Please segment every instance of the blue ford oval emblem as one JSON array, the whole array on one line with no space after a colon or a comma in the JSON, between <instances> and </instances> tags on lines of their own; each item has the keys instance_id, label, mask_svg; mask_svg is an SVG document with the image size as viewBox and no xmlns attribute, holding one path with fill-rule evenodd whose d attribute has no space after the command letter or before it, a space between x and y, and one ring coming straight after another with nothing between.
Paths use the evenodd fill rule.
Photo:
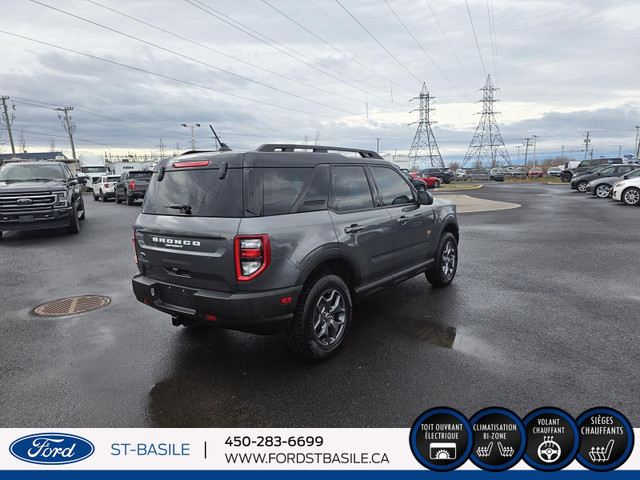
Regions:
<instances>
[{"instance_id":1,"label":"blue ford oval emblem","mask_svg":"<svg viewBox=\"0 0 640 480\"><path fill-rule=\"evenodd\" d=\"M11 454L15 457L23 461L38 464L50 465L74 463L85 459L92 455L94 451L94 445L89 441L81 437L74 435L59 433L44 433L40 434L34 434L23 437L15 441L11 444L9 449Z\"/></svg>"},{"instance_id":2,"label":"blue ford oval emblem","mask_svg":"<svg viewBox=\"0 0 640 480\"><path fill-rule=\"evenodd\" d=\"M33 203L31 199L27 198L21 198L23 199L18 199L16 203L19 205L29 205Z\"/></svg>"}]
</instances>

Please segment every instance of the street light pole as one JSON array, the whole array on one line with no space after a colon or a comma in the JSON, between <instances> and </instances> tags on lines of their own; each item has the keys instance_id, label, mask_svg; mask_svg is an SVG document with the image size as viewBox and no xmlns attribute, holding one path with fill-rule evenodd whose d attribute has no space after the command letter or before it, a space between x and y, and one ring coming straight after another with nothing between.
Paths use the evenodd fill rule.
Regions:
<instances>
[{"instance_id":1,"label":"street light pole","mask_svg":"<svg viewBox=\"0 0 640 480\"><path fill-rule=\"evenodd\" d=\"M184 126L182 127L190 128L191 130L192 139L191 140L192 150L194 150L196 149L195 144L194 127L200 127L200 125L199 123L193 124L188 124L184 123L180 125Z\"/></svg>"}]
</instances>

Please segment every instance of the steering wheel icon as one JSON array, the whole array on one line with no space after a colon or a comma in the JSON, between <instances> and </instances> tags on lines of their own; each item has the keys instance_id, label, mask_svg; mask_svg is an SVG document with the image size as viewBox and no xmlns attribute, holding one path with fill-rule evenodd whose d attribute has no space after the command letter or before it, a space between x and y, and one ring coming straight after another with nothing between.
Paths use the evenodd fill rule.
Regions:
<instances>
[{"instance_id":1,"label":"steering wheel icon","mask_svg":"<svg viewBox=\"0 0 640 480\"><path fill-rule=\"evenodd\" d=\"M544 437L544 441L540 445L537 450L538 455L541 460L546 463L552 463L556 461L560 457L561 453L561 448L559 444L553 440L553 436L548 437Z\"/></svg>"}]
</instances>

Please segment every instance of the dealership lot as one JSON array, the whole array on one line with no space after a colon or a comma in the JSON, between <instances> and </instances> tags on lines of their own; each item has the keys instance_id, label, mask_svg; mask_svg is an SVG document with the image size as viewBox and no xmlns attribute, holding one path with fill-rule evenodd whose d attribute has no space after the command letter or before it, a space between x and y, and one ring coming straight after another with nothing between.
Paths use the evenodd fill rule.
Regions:
<instances>
[{"instance_id":1,"label":"dealership lot","mask_svg":"<svg viewBox=\"0 0 640 480\"><path fill-rule=\"evenodd\" d=\"M140 207L94 202L86 195L87 217L78 236L56 231L6 234L0 242L1 304L0 370L2 374L0 427L408 427L423 410L439 405L453 407L470 416L481 408L497 405L511 409L521 416L538 407L556 406L576 416L588 408L603 405L619 409L634 424L640 423L638 360L640 353L637 319L640 306L640 284L637 280L640 208L573 192L565 185L503 183L464 193L470 197L520 204L521 208L460 214L460 265L452 286L433 290L422 275L357 305L349 346L327 363L309 364L288 351L284 336L258 336L236 332L171 327L170 318L134 300L130 279L136 272L130 230ZM106 295L112 303L92 312L59 318L35 316L31 310L45 302L74 295Z\"/></svg>"}]
</instances>

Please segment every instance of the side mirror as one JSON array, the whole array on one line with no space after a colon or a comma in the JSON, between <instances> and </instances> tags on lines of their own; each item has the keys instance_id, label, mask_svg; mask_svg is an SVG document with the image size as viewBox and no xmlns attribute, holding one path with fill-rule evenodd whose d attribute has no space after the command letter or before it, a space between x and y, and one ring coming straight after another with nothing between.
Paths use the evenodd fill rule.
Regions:
<instances>
[{"instance_id":1,"label":"side mirror","mask_svg":"<svg viewBox=\"0 0 640 480\"><path fill-rule=\"evenodd\" d=\"M419 191L418 194L418 199L420 204L423 205L429 205L433 204L433 196L430 192L424 191Z\"/></svg>"}]
</instances>

